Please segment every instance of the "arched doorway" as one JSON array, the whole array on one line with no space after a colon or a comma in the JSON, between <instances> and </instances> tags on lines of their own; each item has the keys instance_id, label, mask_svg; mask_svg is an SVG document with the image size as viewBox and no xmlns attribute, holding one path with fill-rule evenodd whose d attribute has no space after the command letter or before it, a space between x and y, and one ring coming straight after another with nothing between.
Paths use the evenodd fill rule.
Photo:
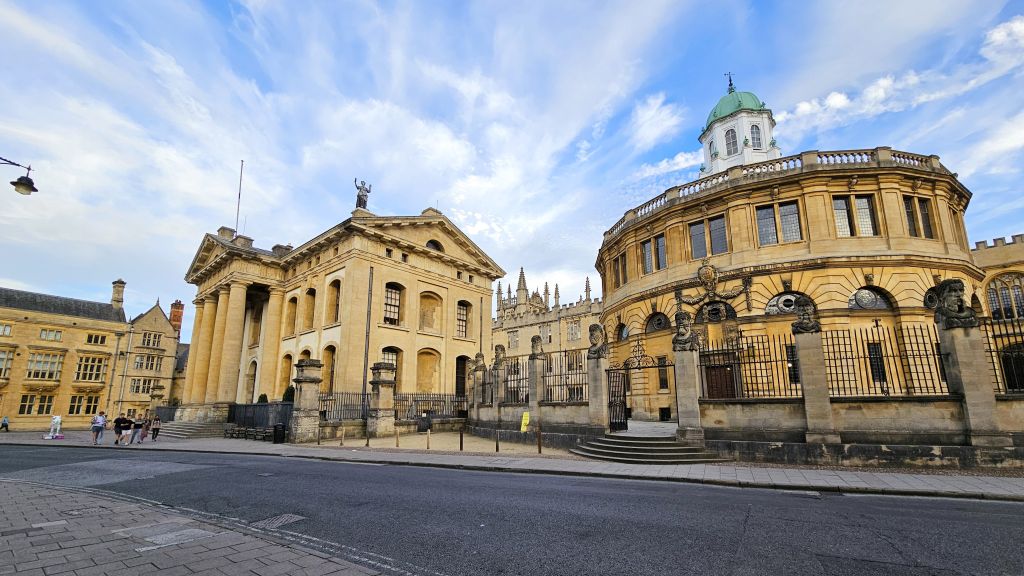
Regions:
<instances>
[{"instance_id":1,"label":"arched doorway","mask_svg":"<svg viewBox=\"0 0 1024 576\"><path fill-rule=\"evenodd\" d=\"M466 395L467 367L470 358L465 355L456 357L455 380L455 395Z\"/></svg>"},{"instance_id":2,"label":"arched doorway","mask_svg":"<svg viewBox=\"0 0 1024 576\"><path fill-rule=\"evenodd\" d=\"M250 361L245 378L245 389L243 397L243 402L247 403L251 402L255 402L255 391L257 376L257 360Z\"/></svg>"}]
</instances>

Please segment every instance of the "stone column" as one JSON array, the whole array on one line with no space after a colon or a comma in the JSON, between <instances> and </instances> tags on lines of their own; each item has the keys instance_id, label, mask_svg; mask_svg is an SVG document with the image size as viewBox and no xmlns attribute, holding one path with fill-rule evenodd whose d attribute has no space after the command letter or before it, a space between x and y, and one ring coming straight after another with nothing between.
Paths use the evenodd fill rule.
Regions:
<instances>
[{"instance_id":1,"label":"stone column","mask_svg":"<svg viewBox=\"0 0 1024 576\"><path fill-rule=\"evenodd\" d=\"M225 327L223 334L222 356L217 397L218 402L236 402L244 331L246 294L249 283L236 281L231 283L229 290L229 296Z\"/></svg>"},{"instance_id":2,"label":"stone column","mask_svg":"<svg viewBox=\"0 0 1024 576\"><path fill-rule=\"evenodd\" d=\"M217 310L217 299L211 294L203 299L202 315L202 323L194 357L191 350L189 363L195 362L195 367L193 375L194 382L190 387L192 394L189 400L190 404L200 404L205 402L206 391L208 387L209 371Z\"/></svg>"},{"instance_id":3,"label":"stone column","mask_svg":"<svg viewBox=\"0 0 1024 576\"><path fill-rule=\"evenodd\" d=\"M396 367L389 363L375 363L371 369L373 377L370 383L372 387L372 392L367 423L367 435L372 438L390 436L394 434L395 426L394 398L395 392L395 375Z\"/></svg>"},{"instance_id":4,"label":"stone column","mask_svg":"<svg viewBox=\"0 0 1024 576\"><path fill-rule=\"evenodd\" d=\"M609 425L608 402L608 391L606 381L606 372L608 368L608 361L606 356L591 356L588 352L587 365L589 403L589 419L591 427L600 428L607 431Z\"/></svg>"},{"instance_id":5,"label":"stone column","mask_svg":"<svg viewBox=\"0 0 1024 576\"><path fill-rule=\"evenodd\" d=\"M699 352L694 349L682 349L676 350L674 345L674 378L675 382L678 426L676 434L679 441L691 446L703 447L704 443L704 433L701 422L700 403Z\"/></svg>"},{"instance_id":6,"label":"stone column","mask_svg":"<svg viewBox=\"0 0 1024 576\"><path fill-rule=\"evenodd\" d=\"M829 394L829 388L826 373L823 347L820 331L812 332L795 333L794 338L798 357L800 380L803 392L807 429L804 440L808 443L841 444L840 436L834 425Z\"/></svg>"},{"instance_id":7,"label":"stone column","mask_svg":"<svg viewBox=\"0 0 1024 576\"><path fill-rule=\"evenodd\" d=\"M991 367L986 356L984 336L979 327L957 327L938 330L949 393L961 395L967 436L971 445L987 447L1003 447L1012 446L1012 440L1006 432L999 430L995 412L996 404L994 385L991 376Z\"/></svg>"},{"instance_id":8,"label":"stone column","mask_svg":"<svg viewBox=\"0 0 1024 576\"><path fill-rule=\"evenodd\" d=\"M280 353L280 338L281 318L283 305L284 291L279 288L271 288L265 320L261 323L265 331L263 336L260 363L260 378L258 394L265 393L269 397L274 395L278 372L278 365Z\"/></svg>"},{"instance_id":9,"label":"stone column","mask_svg":"<svg viewBox=\"0 0 1024 576\"><path fill-rule=\"evenodd\" d=\"M290 427L291 429L290 442L295 443L316 441L319 431L320 418L318 402L319 392L321 381L322 363L314 358L309 360L299 360L296 364L297 376L292 380L296 388Z\"/></svg>"},{"instance_id":10,"label":"stone column","mask_svg":"<svg viewBox=\"0 0 1024 576\"><path fill-rule=\"evenodd\" d=\"M528 373L529 381L529 407L531 423L531 428L536 429L540 419L540 402L543 398L545 383L545 376L547 372L547 358L545 354L541 353L537 353L530 356Z\"/></svg>"},{"instance_id":11,"label":"stone column","mask_svg":"<svg viewBox=\"0 0 1024 576\"><path fill-rule=\"evenodd\" d=\"M199 298L194 301L196 309L195 311L193 328L190 343L190 350L197 352L199 347L200 335L203 317L203 299ZM182 404L186 404L190 403L193 392L196 365L195 356L191 354L187 363L185 385L181 395L181 400Z\"/></svg>"},{"instance_id":12,"label":"stone column","mask_svg":"<svg viewBox=\"0 0 1024 576\"><path fill-rule=\"evenodd\" d=\"M217 402L220 383L220 369L222 362L223 344L229 300L229 286L222 286L218 289L217 298L217 307L212 339L208 375L205 398L206 403Z\"/></svg>"}]
</instances>

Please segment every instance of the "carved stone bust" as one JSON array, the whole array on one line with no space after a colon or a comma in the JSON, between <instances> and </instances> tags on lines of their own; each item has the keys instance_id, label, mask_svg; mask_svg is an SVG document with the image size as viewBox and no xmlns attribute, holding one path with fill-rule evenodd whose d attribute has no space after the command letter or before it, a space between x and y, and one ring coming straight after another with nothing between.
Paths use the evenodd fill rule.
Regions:
<instances>
[{"instance_id":1,"label":"carved stone bust","mask_svg":"<svg viewBox=\"0 0 1024 576\"><path fill-rule=\"evenodd\" d=\"M934 288L937 295L937 305L935 311L935 321L942 329L948 329L962 327L975 327L979 325L976 313L972 308L964 303L965 285L961 279L948 279L941 282Z\"/></svg>"},{"instance_id":2,"label":"carved stone bust","mask_svg":"<svg viewBox=\"0 0 1024 576\"><path fill-rule=\"evenodd\" d=\"M505 348L503 344L499 344L494 346L494 359L493 368L500 368L504 367L505 361Z\"/></svg>"},{"instance_id":3,"label":"carved stone bust","mask_svg":"<svg viewBox=\"0 0 1024 576\"><path fill-rule=\"evenodd\" d=\"M475 360L473 362L474 371L486 371L486 363L484 355L482 352L478 352L475 356Z\"/></svg>"},{"instance_id":4,"label":"carved stone bust","mask_svg":"<svg viewBox=\"0 0 1024 576\"><path fill-rule=\"evenodd\" d=\"M606 358L608 354L608 347L606 342L604 329L601 324L596 323L589 325L589 340L591 344L586 355L588 359Z\"/></svg>"},{"instance_id":5,"label":"carved stone bust","mask_svg":"<svg viewBox=\"0 0 1024 576\"><path fill-rule=\"evenodd\" d=\"M698 342L692 330L692 318L689 312L680 310L675 313L676 332L672 339L672 347L673 351L690 351L698 349Z\"/></svg>"},{"instance_id":6,"label":"carved stone bust","mask_svg":"<svg viewBox=\"0 0 1024 576\"><path fill-rule=\"evenodd\" d=\"M530 359L542 358L543 356L542 338L538 335L534 335L531 339L531 350Z\"/></svg>"},{"instance_id":7,"label":"carved stone bust","mask_svg":"<svg viewBox=\"0 0 1024 576\"><path fill-rule=\"evenodd\" d=\"M808 297L801 295L796 300L794 308L797 315L797 320L791 324L793 334L812 333L817 333L821 331L821 326L819 322L812 317L815 309L813 302Z\"/></svg>"}]
</instances>

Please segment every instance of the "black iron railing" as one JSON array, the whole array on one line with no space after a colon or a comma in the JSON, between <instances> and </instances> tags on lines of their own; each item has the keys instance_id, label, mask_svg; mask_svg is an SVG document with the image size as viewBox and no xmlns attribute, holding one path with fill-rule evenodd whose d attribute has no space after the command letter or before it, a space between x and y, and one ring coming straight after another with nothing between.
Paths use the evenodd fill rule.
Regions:
<instances>
[{"instance_id":1,"label":"black iron railing","mask_svg":"<svg viewBox=\"0 0 1024 576\"><path fill-rule=\"evenodd\" d=\"M990 359L992 376L995 384L995 391L999 394L1024 394L1024 319L1018 318L1006 319L983 319L982 328L986 336L986 350Z\"/></svg>"},{"instance_id":2,"label":"black iron railing","mask_svg":"<svg viewBox=\"0 0 1024 576\"><path fill-rule=\"evenodd\" d=\"M707 341L702 344L699 356L699 373L703 398L712 399L751 398L802 398L802 390L799 373L799 364L792 336L787 334L745 336L718 341Z\"/></svg>"},{"instance_id":3,"label":"black iron railing","mask_svg":"<svg viewBox=\"0 0 1024 576\"><path fill-rule=\"evenodd\" d=\"M581 402L588 401L588 378L586 370L586 349L580 350L561 351L549 354L546 373L544 375L544 393L542 399L546 402Z\"/></svg>"},{"instance_id":4,"label":"black iron railing","mask_svg":"<svg viewBox=\"0 0 1024 576\"><path fill-rule=\"evenodd\" d=\"M831 397L948 395L940 348L934 324L905 324L897 327L880 326L871 328L825 331L821 332L824 351L826 373Z\"/></svg>"},{"instance_id":5,"label":"black iron railing","mask_svg":"<svg viewBox=\"0 0 1024 576\"><path fill-rule=\"evenodd\" d=\"M356 392L338 392L334 393L322 393L317 397L321 422L335 422L345 420L363 419L369 406L369 395Z\"/></svg>"},{"instance_id":6,"label":"black iron railing","mask_svg":"<svg viewBox=\"0 0 1024 576\"><path fill-rule=\"evenodd\" d=\"M242 404L234 404L229 407L228 423L234 423L237 427L246 428L271 428L276 424L281 423L290 428L290 421L293 409L293 402L276 402L274 403Z\"/></svg>"},{"instance_id":7,"label":"black iron railing","mask_svg":"<svg viewBox=\"0 0 1024 576\"><path fill-rule=\"evenodd\" d=\"M529 360L528 356L507 358L505 362L504 385L504 391L503 402L511 404L521 404L529 402Z\"/></svg>"},{"instance_id":8,"label":"black iron railing","mask_svg":"<svg viewBox=\"0 0 1024 576\"><path fill-rule=\"evenodd\" d=\"M463 395L420 393L397 393L394 399L395 403L396 419L401 420L411 420L426 414L436 418L463 418L467 416L468 406L467 397Z\"/></svg>"}]
</instances>

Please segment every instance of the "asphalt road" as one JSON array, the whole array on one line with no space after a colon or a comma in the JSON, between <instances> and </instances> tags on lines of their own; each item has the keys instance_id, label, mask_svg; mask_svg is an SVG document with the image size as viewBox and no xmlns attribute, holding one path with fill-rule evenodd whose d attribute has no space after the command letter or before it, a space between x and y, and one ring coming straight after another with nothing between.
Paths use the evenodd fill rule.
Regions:
<instances>
[{"instance_id":1,"label":"asphalt road","mask_svg":"<svg viewBox=\"0 0 1024 576\"><path fill-rule=\"evenodd\" d=\"M881 575L1024 574L1024 504L950 499L840 495L729 488L674 483L477 472L398 466L378 466L274 457L134 451L130 448L91 449L0 446L0 476L107 491L219 516L226 523L256 527L394 574L451 575L746 574Z\"/></svg>"}]
</instances>

